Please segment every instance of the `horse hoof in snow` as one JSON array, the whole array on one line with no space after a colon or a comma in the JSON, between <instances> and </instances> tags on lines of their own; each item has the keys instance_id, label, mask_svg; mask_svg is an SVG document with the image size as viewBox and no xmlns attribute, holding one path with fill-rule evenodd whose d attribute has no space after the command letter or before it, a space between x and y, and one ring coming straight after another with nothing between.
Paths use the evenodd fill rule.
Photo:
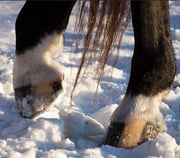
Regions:
<instances>
[{"instance_id":1,"label":"horse hoof in snow","mask_svg":"<svg viewBox=\"0 0 180 158\"><path fill-rule=\"evenodd\" d=\"M128 148L132 148L150 139L152 139L156 137L158 133L166 131L166 126L163 120L162 114L161 113L159 109L160 101L164 94L162 93L152 97L146 97L141 95L136 97L125 96L125 97L119 107L116 109L111 118L111 122L109 126L105 143L106 144L114 146Z\"/></svg>"},{"instance_id":2,"label":"horse hoof in snow","mask_svg":"<svg viewBox=\"0 0 180 158\"><path fill-rule=\"evenodd\" d=\"M64 77L63 70L60 64L53 60L52 56L62 48L63 38L62 34L53 33L55 34L48 35L42 38L40 42L30 49L26 49L22 52L16 52L16 57L14 62L13 77L13 81L15 96L16 105L19 110L20 114L24 117L28 118L32 118L38 115L47 109L53 102L62 90L63 88L63 83Z\"/></svg>"},{"instance_id":3,"label":"horse hoof in snow","mask_svg":"<svg viewBox=\"0 0 180 158\"><path fill-rule=\"evenodd\" d=\"M146 122L131 121L133 122L129 122L125 127L125 124L123 123L112 123L109 127L108 132L108 136L105 143L106 144L114 146L128 148L132 148L150 139L154 139L160 131L160 127L150 122Z\"/></svg>"},{"instance_id":4,"label":"horse hoof in snow","mask_svg":"<svg viewBox=\"0 0 180 158\"><path fill-rule=\"evenodd\" d=\"M48 107L52 106L54 101L59 94L62 90L62 81L60 80L54 80L56 81L51 80L53 81L40 82L39 84L23 86L21 87L15 88L15 95L16 105L19 111L20 115L26 118L33 118L37 116L46 110L47 110Z\"/></svg>"}]
</instances>

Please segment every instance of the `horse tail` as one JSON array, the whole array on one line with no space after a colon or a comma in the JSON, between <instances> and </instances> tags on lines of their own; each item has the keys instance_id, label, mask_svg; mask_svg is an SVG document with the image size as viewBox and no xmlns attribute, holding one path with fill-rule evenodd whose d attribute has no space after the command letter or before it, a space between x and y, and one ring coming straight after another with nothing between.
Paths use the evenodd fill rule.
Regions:
<instances>
[{"instance_id":1,"label":"horse tail","mask_svg":"<svg viewBox=\"0 0 180 158\"><path fill-rule=\"evenodd\" d=\"M72 98L76 86L83 67L85 63L90 63L93 58L96 57L98 61L98 67L96 71L98 80L97 87L98 88L99 83L104 73L104 68L107 61L112 52L110 51L113 45L117 44L116 57L113 63L113 67L117 63L119 54L119 50L123 35L123 34L127 27L130 16L130 1L124 0L91 0L89 1L79 1L80 5L79 12L77 19L75 29L76 27L77 32L81 33L85 29L84 24L85 19L87 19L87 30L84 42L84 48L79 68L76 77L72 92L70 97ZM85 65L88 66L88 64Z\"/></svg>"}]
</instances>

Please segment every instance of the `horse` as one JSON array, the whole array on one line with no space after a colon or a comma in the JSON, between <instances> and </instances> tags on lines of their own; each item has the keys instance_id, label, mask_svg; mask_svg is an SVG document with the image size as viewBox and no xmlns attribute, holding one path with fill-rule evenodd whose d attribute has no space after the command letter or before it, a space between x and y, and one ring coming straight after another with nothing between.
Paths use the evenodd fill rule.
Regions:
<instances>
[{"instance_id":1,"label":"horse","mask_svg":"<svg viewBox=\"0 0 180 158\"><path fill-rule=\"evenodd\" d=\"M84 44L84 49L82 53L82 58L74 85L74 89L77 84L81 69L89 55L89 50L95 54L99 53L97 74L99 75L98 83L101 79L106 62L109 58L112 45L116 42L119 49L123 34L126 29L129 20L131 17L134 34L134 51L131 63L131 71L127 89L123 99L111 116L110 123L104 143L112 146L128 148L132 148L151 138L155 138L159 132L166 132L166 126L159 108L163 97L167 95L173 81L176 70L175 61L170 30L169 9L168 0L148 1L106 0L101 1L93 0L88 1L80 1L79 12L77 16L76 30L82 30L84 25L83 21L84 17L88 19L87 26L87 31ZM51 58L51 54L61 51L62 52L64 33L67 27L70 15L76 0L69 1L26 1L17 17L15 26L16 38L16 49L13 70L13 84L15 95L16 106L21 116L27 118L31 118L35 117L40 113L46 110L53 102L63 88L64 75L63 70L60 64L56 62ZM87 12L87 2L89 10ZM88 18L84 15L88 13ZM93 58L92 54L89 59Z\"/></svg>"}]
</instances>

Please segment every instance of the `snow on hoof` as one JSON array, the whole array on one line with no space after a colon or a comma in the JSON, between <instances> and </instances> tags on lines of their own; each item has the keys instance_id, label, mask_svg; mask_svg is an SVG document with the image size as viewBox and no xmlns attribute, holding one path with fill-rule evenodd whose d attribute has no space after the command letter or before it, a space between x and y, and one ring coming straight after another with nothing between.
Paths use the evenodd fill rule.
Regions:
<instances>
[{"instance_id":1,"label":"snow on hoof","mask_svg":"<svg viewBox=\"0 0 180 158\"><path fill-rule=\"evenodd\" d=\"M67 112L65 111L61 111L60 116L61 118L64 122L65 131L65 135L68 137L76 140L81 138L88 139L95 141L99 141L99 140L104 138L106 132L105 129L102 124L101 124L97 121L89 116L86 115L80 112L76 111Z\"/></svg>"},{"instance_id":2,"label":"snow on hoof","mask_svg":"<svg viewBox=\"0 0 180 158\"><path fill-rule=\"evenodd\" d=\"M21 116L28 118L33 118L37 116L43 112L49 107L52 105L55 99L62 90L62 81L60 80L58 81L56 81L42 82L38 84L32 86L32 85L23 86L21 87L15 88L15 97L16 105L18 109Z\"/></svg>"},{"instance_id":3,"label":"snow on hoof","mask_svg":"<svg viewBox=\"0 0 180 158\"><path fill-rule=\"evenodd\" d=\"M114 146L128 148L132 148L148 140L148 139L152 139L156 137L159 132L163 132L167 129L166 128L162 115L159 109L160 103L161 105L162 94L158 94L157 96L148 97L141 95L135 97L125 96L125 97L120 105L115 111L112 116L110 126L109 126L105 143L106 144Z\"/></svg>"},{"instance_id":4,"label":"snow on hoof","mask_svg":"<svg viewBox=\"0 0 180 158\"><path fill-rule=\"evenodd\" d=\"M61 51L62 47L63 39L63 34L53 33L55 34L47 35L42 38L41 42L33 47L28 49L23 52L17 53L14 61L13 74L13 83L15 94L16 107L18 108L20 113L23 117L32 118L38 115L44 111L50 106L61 91L63 83L64 77L62 66L57 62L53 60L52 56L54 56Z\"/></svg>"},{"instance_id":5,"label":"snow on hoof","mask_svg":"<svg viewBox=\"0 0 180 158\"><path fill-rule=\"evenodd\" d=\"M146 122L133 121L128 123L127 122L126 126L122 123L112 123L109 127L107 136L105 144L106 144L114 146L128 148L132 148L150 139L154 139L160 131L159 132L159 127L150 122L144 123Z\"/></svg>"}]
</instances>

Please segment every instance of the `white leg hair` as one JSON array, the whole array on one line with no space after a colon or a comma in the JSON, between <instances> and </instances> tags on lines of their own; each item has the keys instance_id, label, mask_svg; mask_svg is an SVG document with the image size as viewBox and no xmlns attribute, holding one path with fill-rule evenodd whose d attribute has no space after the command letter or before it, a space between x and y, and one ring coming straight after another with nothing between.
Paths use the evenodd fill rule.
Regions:
<instances>
[{"instance_id":1,"label":"white leg hair","mask_svg":"<svg viewBox=\"0 0 180 158\"><path fill-rule=\"evenodd\" d=\"M166 129L165 123L164 123L162 115L160 111L159 106L161 105L161 101L164 96L168 93L168 90L166 90L154 96L148 96L140 95L134 96L132 97L128 95L124 97L121 103L118 107L114 112L111 118L111 122L117 122L124 123L133 121L137 120L135 121L151 122L159 126L161 131L165 131Z\"/></svg>"},{"instance_id":2,"label":"white leg hair","mask_svg":"<svg viewBox=\"0 0 180 158\"><path fill-rule=\"evenodd\" d=\"M13 78L13 82L14 88L15 88L30 84L33 85L39 82L39 81L50 80L55 78L60 79L60 75L61 76L63 80L63 72L62 68L59 63L56 62L52 60L52 56L56 54L58 51L58 53L62 51L63 43L63 33L60 34L54 33L53 34L45 36L38 45L30 49L25 51L24 53L17 56L16 57L14 63Z\"/></svg>"}]
</instances>

